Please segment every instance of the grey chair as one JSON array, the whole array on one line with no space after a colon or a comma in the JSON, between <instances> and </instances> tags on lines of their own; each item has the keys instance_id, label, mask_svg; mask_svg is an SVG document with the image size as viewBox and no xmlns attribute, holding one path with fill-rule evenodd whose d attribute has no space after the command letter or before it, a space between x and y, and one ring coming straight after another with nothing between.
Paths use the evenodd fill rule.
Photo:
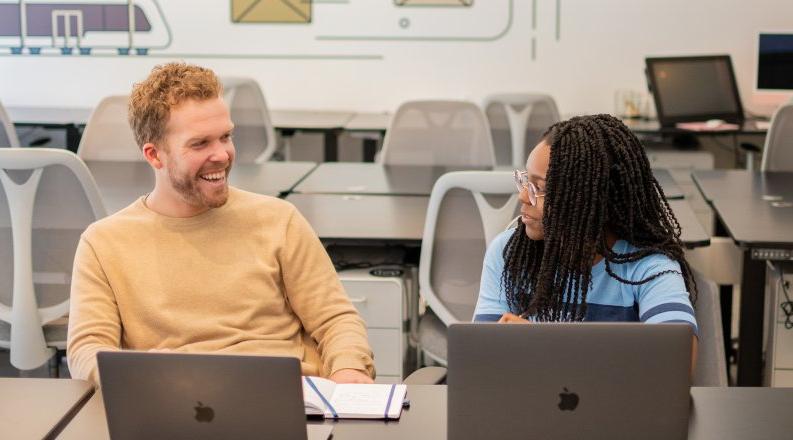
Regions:
<instances>
[{"instance_id":1,"label":"grey chair","mask_svg":"<svg viewBox=\"0 0 793 440\"><path fill-rule=\"evenodd\" d=\"M428 311L419 319L415 338L418 342L419 352L436 363L445 365L447 356L446 328L454 322L471 322L478 295L482 265L486 249L491 240L506 227L515 216L519 205L511 172L463 171L444 174L435 184L429 201L423 234L419 270L419 294L427 303Z\"/></svg>"},{"instance_id":2,"label":"grey chair","mask_svg":"<svg viewBox=\"0 0 793 440\"><path fill-rule=\"evenodd\" d=\"M89 161L143 161L144 157L135 139L127 118L129 97L125 95L117 95L103 98L92 113L81 138L77 153L82 160Z\"/></svg>"},{"instance_id":3,"label":"grey chair","mask_svg":"<svg viewBox=\"0 0 793 440\"><path fill-rule=\"evenodd\" d=\"M694 306L699 331L697 360L692 380L692 386L723 387L728 386L727 365L723 339L722 321L719 294L719 290L714 282L706 278L699 272L694 269L694 277L698 290L698 296Z\"/></svg>"},{"instance_id":4,"label":"grey chair","mask_svg":"<svg viewBox=\"0 0 793 440\"><path fill-rule=\"evenodd\" d=\"M382 150L377 158L377 162L390 165L426 165L491 168L495 166L495 160L490 132L486 118L479 107L473 103L465 101L410 101L402 104L395 113L386 134Z\"/></svg>"},{"instance_id":5,"label":"grey chair","mask_svg":"<svg viewBox=\"0 0 793 440\"><path fill-rule=\"evenodd\" d=\"M761 165L761 171L793 171L793 101L780 107L774 114L765 141Z\"/></svg>"},{"instance_id":6,"label":"grey chair","mask_svg":"<svg viewBox=\"0 0 793 440\"><path fill-rule=\"evenodd\" d=\"M7 147L18 148L20 145L13 123L0 102L0 148Z\"/></svg>"},{"instance_id":7,"label":"grey chair","mask_svg":"<svg viewBox=\"0 0 793 440\"><path fill-rule=\"evenodd\" d=\"M560 117L556 103L549 94L513 93L511 94L497 94L487 97L483 106L490 125L496 157L496 161L499 166L508 165L515 168L524 168L529 153L540 140L545 131L553 124L560 121Z\"/></svg>"},{"instance_id":8,"label":"grey chair","mask_svg":"<svg viewBox=\"0 0 793 440\"><path fill-rule=\"evenodd\" d=\"M9 349L11 365L21 370L35 369L45 364L57 350L65 350L69 306L70 284L74 255L81 234L88 225L106 214L100 196L89 170L79 158L69 151L57 149L5 148L0 150L0 235L0 348Z\"/></svg>"},{"instance_id":9,"label":"grey chair","mask_svg":"<svg viewBox=\"0 0 793 440\"><path fill-rule=\"evenodd\" d=\"M277 139L263 92L256 81L252 78L230 77L222 77L221 81L224 88L224 99L229 107L231 119L235 125L234 134L234 143L236 151L236 160L240 163L262 163L270 159L276 149Z\"/></svg>"}]
</instances>

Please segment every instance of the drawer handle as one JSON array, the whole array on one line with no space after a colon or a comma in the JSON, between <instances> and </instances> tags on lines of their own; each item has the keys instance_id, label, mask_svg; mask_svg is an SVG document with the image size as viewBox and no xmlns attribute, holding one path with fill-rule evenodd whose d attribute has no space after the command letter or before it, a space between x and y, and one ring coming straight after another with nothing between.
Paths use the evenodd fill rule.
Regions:
<instances>
[{"instance_id":1,"label":"drawer handle","mask_svg":"<svg viewBox=\"0 0 793 440\"><path fill-rule=\"evenodd\" d=\"M367 297L363 296L361 297L351 297L349 298L351 303L357 304L364 303L367 301Z\"/></svg>"}]
</instances>

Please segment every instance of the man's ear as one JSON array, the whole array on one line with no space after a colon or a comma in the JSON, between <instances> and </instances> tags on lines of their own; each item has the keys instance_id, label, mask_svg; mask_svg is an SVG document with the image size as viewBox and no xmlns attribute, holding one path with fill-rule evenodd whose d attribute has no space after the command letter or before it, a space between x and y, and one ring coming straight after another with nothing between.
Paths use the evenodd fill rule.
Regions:
<instances>
[{"instance_id":1,"label":"man's ear","mask_svg":"<svg viewBox=\"0 0 793 440\"><path fill-rule=\"evenodd\" d=\"M153 168L157 169L161 169L164 165L161 156L162 152L161 148L153 143L147 143L143 145L142 150L145 159Z\"/></svg>"}]
</instances>

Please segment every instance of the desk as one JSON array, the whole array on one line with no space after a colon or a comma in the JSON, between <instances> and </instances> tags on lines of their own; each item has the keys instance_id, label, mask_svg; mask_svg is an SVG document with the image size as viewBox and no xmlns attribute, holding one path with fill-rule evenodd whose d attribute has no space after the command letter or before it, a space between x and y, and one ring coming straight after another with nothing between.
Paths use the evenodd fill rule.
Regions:
<instances>
[{"instance_id":1,"label":"desk","mask_svg":"<svg viewBox=\"0 0 793 440\"><path fill-rule=\"evenodd\" d=\"M767 128L759 126L755 121L746 121L734 130L711 130L695 131L678 128L673 126L669 127L662 127L657 120L652 120L634 119L621 121L633 132L641 134L688 134L709 136L714 135L758 134L766 134Z\"/></svg>"},{"instance_id":2,"label":"desk","mask_svg":"<svg viewBox=\"0 0 793 440\"><path fill-rule=\"evenodd\" d=\"M717 439L722 440L775 440L789 438L793 428L793 418L788 414L793 406L793 391L789 389L751 388L695 388L691 389L692 403L689 433L689 440ZM374 420L312 421L308 424L334 424L333 438L338 440L445 439L447 428L447 397L446 386L410 385L407 396L411 402L411 407L403 411L400 420L387 422ZM97 392L71 422L58 438L66 440L73 439L107 439L108 435L101 393Z\"/></svg>"},{"instance_id":3,"label":"desk","mask_svg":"<svg viewBox=\"0 0 793 440\"><path fill-rule=\"evenodd\" d=\"M668 200L670 206L681 227L681 240L686 247L691 248L706 246L710 245L710 235L703 227L697 218L689 203L685 200L675 199L677 200Z\"/></svg>"},{"instance_id":4,"label":"desk","mask_svg":"<svg viewBox=\"0 0 793 440\"><path fill-rule=\"evenodd\" d=\"M0 437L5 438L33 439L50 438L61 430L72 418L93 393L93 386L86 381L58 379L0 378L0 397L2 404L0 411Z\"/></svg>"},{"instance_id":5,"label":"desk","mask_svg":"<svg viewBox=\"0 0 793 440\"><path fill-rule=\"evenodd\" d=\"M682 199L686 196L683 191L674 180L670 173L665 169L659 169L655 168L651 171L663 190L667 200L678 199Z\"/></svg>"},{"instance_id":6,"label":"desk","mask_svg":"<svg viewBox=\"0 0 793 440\"><path fill-rule=\"evenodd\" d=\"M386 241L390 243L400 243L417 245L421 242L429 197L421 196L327 194L293 194L287 195L286 200L294 204L306 219L320 238L324 240L359 241Z\"/></svg>"},{"instance_id":7,"label":"desk","mask_svg":"<svg viewBox=\"0 0 793 440\"><path fill-rule=\"evenodd\" d=\"M295 131L316 132L324 133L324 160L330 162L338 161L338 137L346 125L354 116L354 112L332 111L288 110L272 110L270 115L273 126L285 136L291 136Z\"/></svg>"},{"instance_id":8,"label":"desk","mask_svg":"<svg viewBox=\"0 0 793 440\"><path fill-rule=\"evenodd\" d=\"M88 161L86 163L97 184L108 214L113 213L129 205L139 197L151 191L154 187L155 180L153 171L147 162L128 162ZM279 196L283 193L287 192L298 182L315 168L316 164L312 162L266 162L262 164L234 164L229 177L230 184L244 190L272 196Z\"/></svg>"},{"instance_id":9,"label":"desk","mask_svg":"<svg viewBox=\"0 0 793 440\"><path fill-rule=\"evenodd\" d=\"M429 196L436 181L444 174L448 172L464 170L463 168L455 167L399 165L385 165L373 163L321 163L315 171L294 188L295 193L330 194L402 195ZM485 167L478 170L486 170Z\"/></svg>"},{"instance_id":10,"label":"desk","mask_svg":"<svg viewBox=\"0 0 793 440\"><path fill-rule=\"evenodd\" d=\"M90 108L68 108L46 107L7 107L6 110L10 118L14 125L25 126L34 126L43 127L49 129L61 129L66 131L66 143L65 147L71 151L76 153L81 137L81 130L86 124L93 110Z\"/></svg>"},{"instance_id":11,"label":"desk","mask_svg":"<svg viewBox=\"0 0 793 440\"><path fill-rule=\"evenodd\" d=\"M354 117L345 125L345 130L352 136L362 137L363 141L363 162L374 162L378 142L383 140L386 131L390 124L392 115L387 113L356 113Z\"/></svg>"},{"instance_id":12,"label":"desk","mask_svg":"<svg viewBox=\"0 0 793 440\"><path fill-rule=\"evenodd\" d=\"M741 288L739 348L738 359L738 386L761 386L765 290L765 260L774 259L763 250L793 250L793 206L782 205L778 203L793 202L793 173L765 173L736 170L715 171L695 171L692 176L700 191L716 213L727 232L744 251Z\"/></svg>"}]
</instances>

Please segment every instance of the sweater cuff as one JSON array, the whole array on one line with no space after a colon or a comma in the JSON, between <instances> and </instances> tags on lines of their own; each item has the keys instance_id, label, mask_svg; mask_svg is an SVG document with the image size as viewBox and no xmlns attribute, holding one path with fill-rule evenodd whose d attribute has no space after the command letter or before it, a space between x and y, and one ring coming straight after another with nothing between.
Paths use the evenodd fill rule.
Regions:
<instances>
[{"instance_id":1,"label":"sweater cuff","mask_svg":"<svg viewBox=\"0 0 793 440\"><path fill-rule=\"evenodd\" d=\"M332 375L336 372L343 369L353 369L361 371L373 378L375 377L375 371L372 359L368 356L360 355L345 354L334 357L329 363L328 369L328 376Z\"/></svg>"}]
</instances>

